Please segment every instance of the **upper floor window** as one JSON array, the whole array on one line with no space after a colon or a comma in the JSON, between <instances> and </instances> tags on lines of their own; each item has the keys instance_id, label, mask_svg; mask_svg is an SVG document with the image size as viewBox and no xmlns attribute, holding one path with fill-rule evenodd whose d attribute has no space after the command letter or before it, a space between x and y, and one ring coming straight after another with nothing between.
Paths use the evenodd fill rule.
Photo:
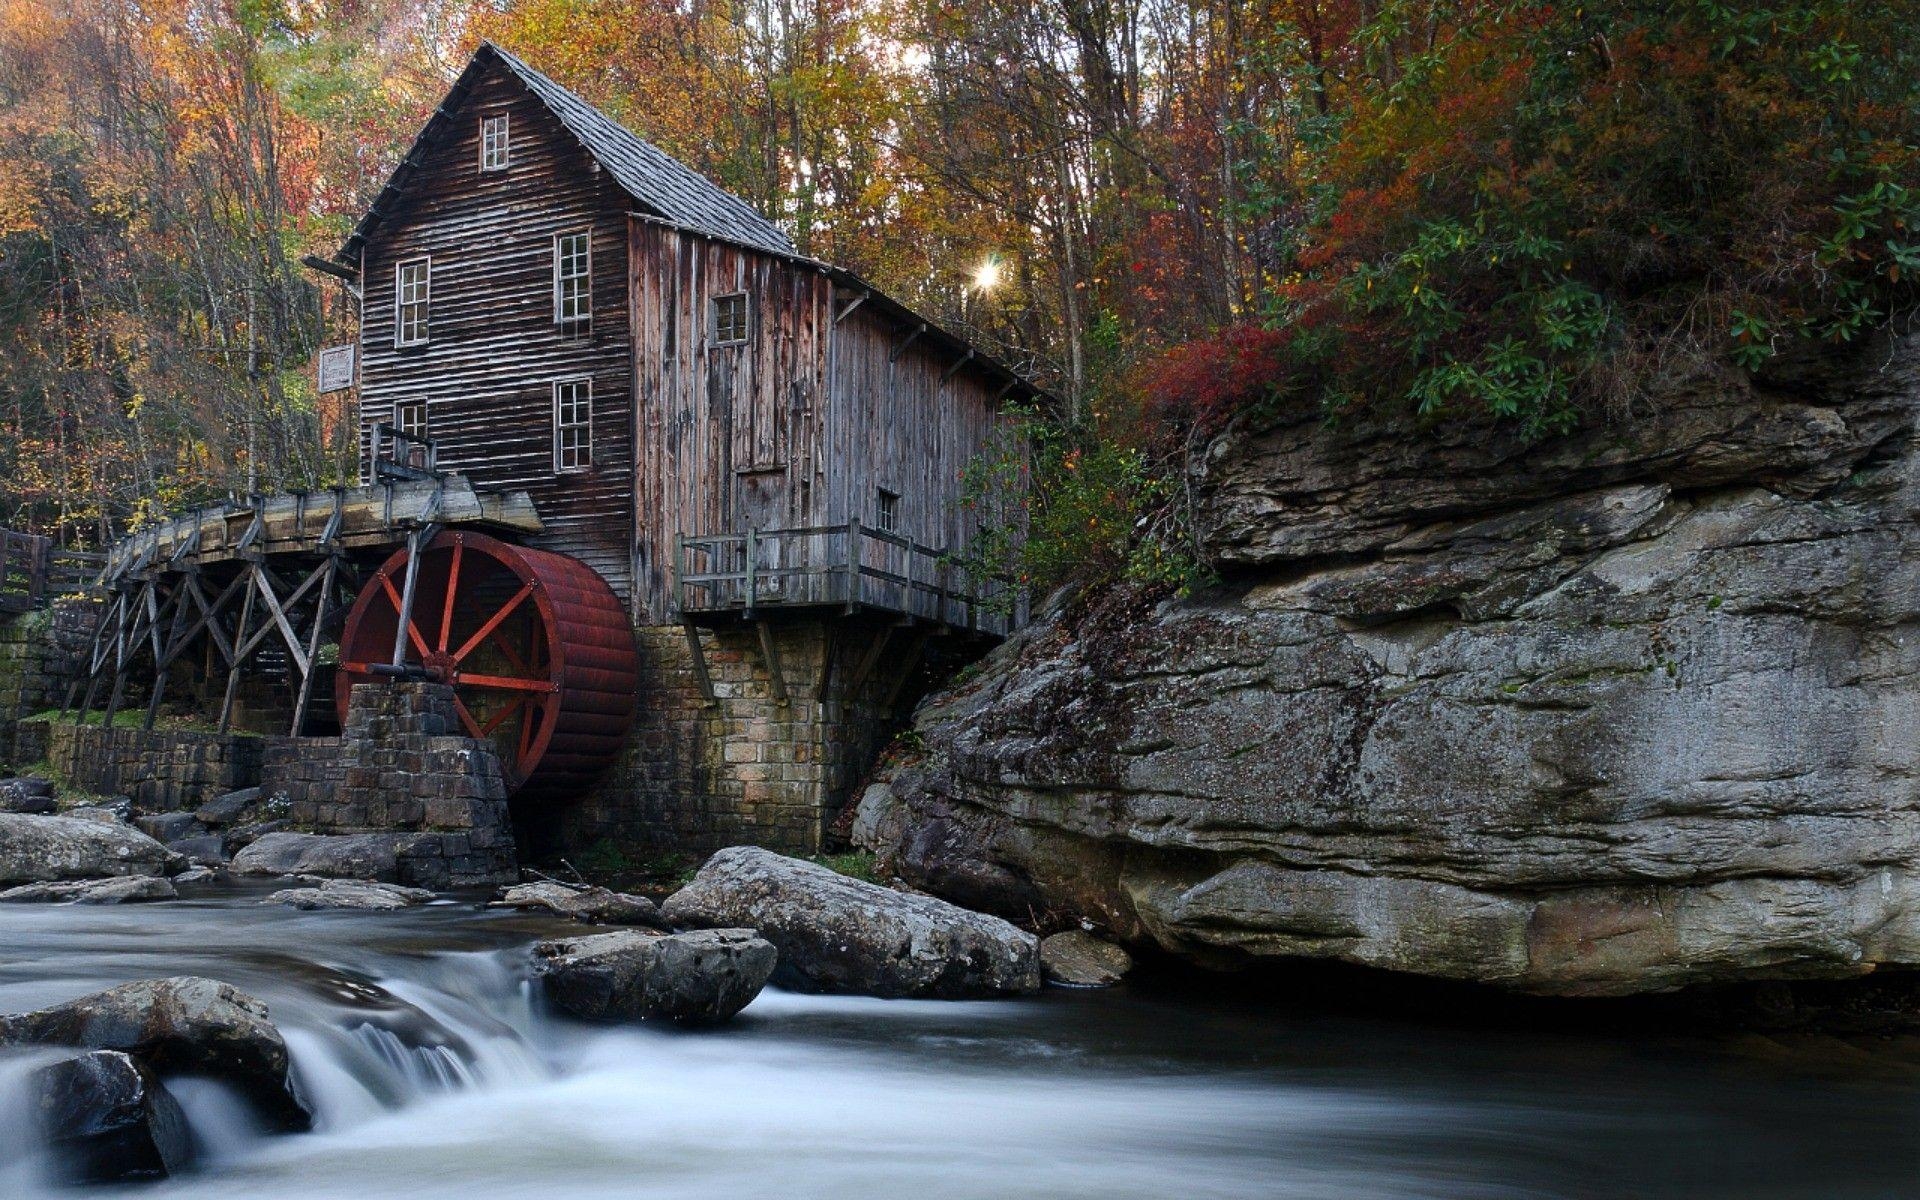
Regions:
<instances>
[{"instance_id":1,"label":"upper floor window","mask_svg":"<svg viewBox=\"0 0 1920 1200\"><path fill-rule=\"evenodd\" d=\"M480 155L480 170L485 171L503 171L508 168L510 159L509 128L509 116L504 114L484 116L481 120Z\"/></svg>"},{"instance_id":2,"label":"upper floor window","mask_svg":"<svg viewBox=\"0 0 1920 1200\"><path fill-rule=\"evenodd\" d=\"M714 345L740 344L749 338L750 320L749 296L744 292L714 297L712 304L711 339Z\"/></svg>"},{"instance_id":3,"label":"upper floor window","mask_svg":"<svg viewBox=\"0 0 1920 1200\"><path fill-rule=\"evenodd\" d=\"M900 497L898 493L883 488L878 490L877 501L876 525L882 532L894 534L899 533Z\"/></svg>"},{"instance_id":4,"label":"upper floor window","mask_svg":"<svg viewBox=\"0 0 1920 1200\"><path fill-rule=\"evenodd\" d=\"M393 402L391 427L406 438L425 439L428 431L427 405L425 399L397 400Z\"/></svg>"},{"instance_id":5,"label":"upper floor window","mask_svg":"<svg viewBox=\"0 0 1920 1200\"><path fill-rule=\"evenodd\" d=\"M584 470L592 466L592 386L590 380L580 379L554 382L553 387L554 470L558 473Z\"/></svg>"},{"instance_id":6,"label":"upper floor window","mask_svg":"<svg viewBox=\"0 0 1920 1200\"><path fill-rule=\"evenodd\" d=\"M561 325L574 325L589 320L591 315L591 259L589 233L584 231L556 235L554 246L554 320Z\"/></svg>"},{"instance_id":7,"label":"upper floor window","mask_svg":"<svg viewBox=\"0 0 1920 1200\"><path fill-rule=\"evenodd\" d=\"M428 339L430 281L430 258L422 257L401 262L396 267L394 313L394 345L401 346L425 344Z\"/></svg>"}]
</instances>

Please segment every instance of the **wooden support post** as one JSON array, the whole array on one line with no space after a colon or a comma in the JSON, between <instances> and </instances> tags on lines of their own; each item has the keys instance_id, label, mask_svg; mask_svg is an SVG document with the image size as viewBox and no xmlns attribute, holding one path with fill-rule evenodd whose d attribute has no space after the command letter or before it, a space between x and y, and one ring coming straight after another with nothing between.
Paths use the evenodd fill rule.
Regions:
<instances>
[{"instance_id":1,"label":"wooden support post","mask_svg":"<svg viewBox=\"0 0 1920 1200\"><path fill-rule=\"evenodd\" d=\"M339 562L339 555L329 555L323 570L323 576L315 602L314 614L308 640L306 662L302 674L290 734L296 737L301 735L311 701L315 678L318 673L317 657L326 622L330 614L330 605Z\"/></svg>"},{"instance_id":2,"label":"wooden support post","mask_svg":"<svg viewBox=\"0 0 1920 1200\"><path fill-rule=\"evenodd\" d=\"M89 685L87 705L91 703L93 682L97 677L100 645L112 606L108 606L97 617L88 653L88 671ZM71 708L80 686L80 681L76 678L69 686L60 714L62 720ZM81 718L83 721L85 708L83 706Z\"/></svg>"},{"instance_id":3,"label":"wooden support post","mask_svg":"<svg viewBox=\"0 0 1920 1200\"><path fill-rule=\"evenodd\" d=\"M855 671L849 685L849 697L856 697L875 669L893 635L894 630L897 626L890 625L882 629L869 647Z\"/></svg>"},{"instance_id":4,"label":"wooden support post","mask_svg":"<svg viewBox=\"0 0 1920 1200\"><path fill-rule=\"evenodd\" d=\"M856 516L849 519L847 527L844 604L846 615L856 613L863 599L862 575L861 570L863 554L864 536L861 520Z\"/></svg>"},{"instance_id":5,"label":"wooden support post","mask_svg":"<svg viewBox=\"0 0 1920 1200\"><path fill-rule=\"evenodd\" d=\"M777 704L784 706L789 704L790 700L776 643L768 622L761 620L755 622L760 644L769 674L772 690Z\"/></svg>"},{"instance_id":6,"label":"wooden support post","mask_svg":"<svg viewBox=\"0 0 1920 1200\"><path fill-rule=\"evenodd\" d=\"M241 667L247 655L243 648L230 661L217 728L218 733L225 734L229 731L232 707L236 697ZM243 647L246 643L247 633L251 620L255 590L248 586L244 591L239 623L234 635L235 647ZM250 573L260 570L259 562L247 563L244 570Z\"/></svg>"},{"instance_id":7,"label":"wooden support post","mask_svg":"<svg viewBox=\"0 0 1920 1200\"><path fill-rule=\"evenodd\" d=\"M883 712L891 713L895 707L903 689L919 665L929 634L927 628L918 629L906 653L900 670L890 687L882 706Z\"/></svg>"},{"instance_id":8,"label":"wooden support post","mask_svg":"<svg viewBox=\"0 0 1920 1200\"><path fill-rule=\"evenodd\" d=\"M426 524L417 529L410 538L411 543L404 576L391 665L396 668L403 667L421 557L423 551L434 535L434 525Z\"/></svg>"},{"instance_id":9,"label":"wooden support post","mask_svg":"<svg viewBox=\"0 0 1920 1200\"><path fill-rule=\"evenodd\" d=\"M167 677L166 664L171 662L177 652L176 647L187 618L184 583L176 585L169 601L172 607L172 617L164 647L155 654L155 677L143 724L145 730L151 731L155 724L165 688Z\"/></svg>"},{"instance_id":10,"label":"wooden support post","mask_svg":"<svg viewBox=\"0 0 1920 1200\"><path fill-rule=\"evenodd\" d=\"M698 629L691 621L682 623L688 643L695 682L705 705L709 707L717 706L718 700L714 691Z\"/></svg>"},{"instance_id":11,"label":"wooden support post","mask_svg":"<svg viewBox=\"0 0 1920 1200\"><path fill-rule=\"evenodd\" d=\"M746 559L745 566L745 613L750 620L753 616L757 605L757 567L758 535L756 530L750 527L746 533L745 548Z\"/></svg>"}]
</instances>

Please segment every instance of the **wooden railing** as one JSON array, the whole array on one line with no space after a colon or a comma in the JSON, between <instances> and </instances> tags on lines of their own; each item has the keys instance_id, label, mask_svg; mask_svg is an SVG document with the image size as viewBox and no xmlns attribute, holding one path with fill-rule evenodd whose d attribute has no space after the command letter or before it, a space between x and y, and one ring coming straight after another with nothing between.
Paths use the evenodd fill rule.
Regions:
<instances>
[{"instance_id":1,"label":"wooden railing","mask_svg":"<svg viewBox=\"0 0 1920 1200\"><path fill-rule=\"evenodd\" d=\"M948 553L854 520L842 525L760 530L714 535L682 535L677 539L674 561L677 600L682 614L737 612L750 616L768 608L841 607L850 612L865 609L908 615L946 625L1003 635L1018 623L1018 595L1005 581L970 570Z\"/></svg>"},{"instance_id":2,"label":"wooden railing","mask_svg":"<svg viewBox=\"0 0 1920 1200\"><path fill-rule=\"evenodd\" d=\"M104 558L99 554L60 547L49 537L0 529L0 611L19 612L41 607L61 595L80 592L88 588L100 571Z\"/></svg>"},{"instance_id":3,"label":"wooden railing","mask_svg":"<svg viewBox=\"0 0 1920 1200\"><path fill-rule=\"evenodd\" d=\"M403 431L392 425L381 423L373 426L371 452L371 481L429 479L437 474L438 446L433 439Z\"/></svg>"}]
</instances>

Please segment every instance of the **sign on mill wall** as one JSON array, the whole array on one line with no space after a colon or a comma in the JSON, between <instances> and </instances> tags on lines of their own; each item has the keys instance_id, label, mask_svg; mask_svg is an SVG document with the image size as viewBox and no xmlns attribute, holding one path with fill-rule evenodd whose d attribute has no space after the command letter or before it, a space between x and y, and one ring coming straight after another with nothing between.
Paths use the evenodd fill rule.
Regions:
<instances>
[{"instance_id":1,"label":"sign on mill wall","mask_svg":"<svg viewBox=\"0 0 1920 1200\"><path fill-rule=\"evenodd\" d=\"M318 390L321 394L350 389L353 383L355 359L355 346L350 344L321 349L318 361Z\"/></svg>"}]
</instances>

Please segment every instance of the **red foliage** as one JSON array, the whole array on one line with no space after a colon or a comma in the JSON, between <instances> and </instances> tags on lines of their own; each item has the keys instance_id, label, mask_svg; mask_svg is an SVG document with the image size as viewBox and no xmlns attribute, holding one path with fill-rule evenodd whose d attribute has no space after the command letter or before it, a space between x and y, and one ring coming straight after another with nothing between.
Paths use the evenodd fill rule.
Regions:
<instances>
[{"instance_id":1,"label":"red foliage","mask_svg":"<svg viewBox=\"0 0 1920 1200\"><path fill-rule=\"evenodd\" d=\"M1293 336L1291 330L1239 323L1208 337L1180 344L1144 366L1139 391L1146 398L1148 418L1162 431L1196 429L1204 433L1219 429L1234 414L1284 391L1292 374L1288 352Z\"/></svg>"}]
</instances>

